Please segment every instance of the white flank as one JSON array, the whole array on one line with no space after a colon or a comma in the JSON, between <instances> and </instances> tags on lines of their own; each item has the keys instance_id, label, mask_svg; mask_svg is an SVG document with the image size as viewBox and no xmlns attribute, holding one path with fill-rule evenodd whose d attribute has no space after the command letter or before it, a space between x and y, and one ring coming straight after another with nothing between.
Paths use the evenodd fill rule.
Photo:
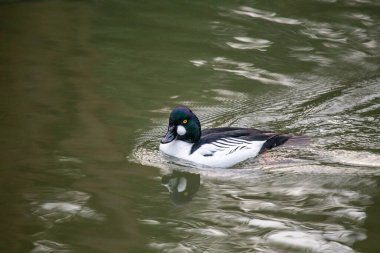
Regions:
<instances>
[{"instance_id":1,"label":"white flank","mask_svg":"<svg viewBox=\"0 0 380 253\"><path fill-rule=\"evenodd\" d=\"M190 155L192 144L178 140L175 140L166 144L160 144L160 151L169 155L182 159L188 160L192 162L212 167L219 167L223 168L230 167L249 158L257 156L263 145L267 141L249 141L236 138L223 138L217 141L203 145Z\"/></svg>"}]
</instances>

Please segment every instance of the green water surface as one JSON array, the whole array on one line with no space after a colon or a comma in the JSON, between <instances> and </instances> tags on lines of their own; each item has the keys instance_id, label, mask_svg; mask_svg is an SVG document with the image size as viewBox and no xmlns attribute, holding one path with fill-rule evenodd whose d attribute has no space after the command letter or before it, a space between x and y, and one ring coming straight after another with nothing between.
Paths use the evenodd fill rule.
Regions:
<instances>
[{"instance_id":1,"label":"green water surface","mask_svg":"<svg viewBox=\"0 0 380 253\"><path fill-rule=\"evenodd\" d=\"M19 1L5 0L0 4L0 252L316 252L380 252L380 177L380 1L345 0L227 1L102 1ZM187 105L199 116L203 128L225 126L253 127L283 133L311 136L311 145L302 149L281 148L227 170L199 168L180 163L159 153L158 145L165 132L170 110L177 105ZM186 193L178 193L178 180L187 180Z\"/></svg>"}]
</instances>

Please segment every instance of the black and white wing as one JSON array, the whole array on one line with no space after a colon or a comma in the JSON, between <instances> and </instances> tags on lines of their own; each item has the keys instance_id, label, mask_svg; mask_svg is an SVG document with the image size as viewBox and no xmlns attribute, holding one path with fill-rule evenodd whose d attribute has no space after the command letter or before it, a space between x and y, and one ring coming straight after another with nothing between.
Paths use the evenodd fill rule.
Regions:
<instances>
[{"instance_id":1,"label":"black and white wing","mask_svg":"<svg viewBox=\"0 0 380 253\"><path fill-rule=\"evenodd\" d=\"M291 136L279 135L269 132L255 129L237 128L214 128L202 131L202 136L199 142L194 144L191 150L191 153L198 152L204 156L212 156L216 154L223 155L231 154L239 151L243 151L249 149L253 152L261 153L266 150L281 145L287 141Z\"/></svg>"},{"instance_id":2,"label":"black and white wing","mask_svg":"<svg viewBox=\"0 0 380 253\"><path fill-rule=\"evenodd\" d=\"M205 143L196 150L194 152L206 157L215 156L215 157L222 156L232 155L233 153L251 150L252 153L258 154L262 148L266 140L258 140L250 141L242 139L230 137L222 138L209 143Z\"/></svg>"}]
</instances>

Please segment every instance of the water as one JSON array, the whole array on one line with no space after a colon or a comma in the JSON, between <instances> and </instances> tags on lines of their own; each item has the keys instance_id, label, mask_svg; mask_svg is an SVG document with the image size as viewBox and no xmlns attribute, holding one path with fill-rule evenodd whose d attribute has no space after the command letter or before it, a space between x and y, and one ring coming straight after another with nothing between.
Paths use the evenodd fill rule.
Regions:
<instances>
[{"instance_id":1,"label":"water","mask_svg":"<svg viewBox=\"0 0 380 253\"><path fill-rule=\"evenodd\" d=\"M379 74L380 38L380 3L376 1L194 1L9 1L0 1L0 80L1 84L0 115L1 166L0 175L0 252L379 252L380 168L380 78ZM278 132L309 135L313 141L307 148L279 149L226 170L199 168L178 162L158 152L158 144L165 132L169 111L178 104L187 105L199 116L203 127L233 126L254 127Z\"/></svg>"}]
</instances>

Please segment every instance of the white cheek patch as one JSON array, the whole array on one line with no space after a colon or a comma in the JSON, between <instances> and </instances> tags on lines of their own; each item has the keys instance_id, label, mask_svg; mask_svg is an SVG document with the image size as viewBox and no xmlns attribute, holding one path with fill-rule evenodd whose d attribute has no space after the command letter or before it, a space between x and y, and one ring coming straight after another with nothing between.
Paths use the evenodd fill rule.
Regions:
<instances>
[{"instance_id":1,"label":"white cheek patch","mask_svg":"<svg viewBox=\"0 0 380 253\"><path fill-rule=\"evenodd\" d=\"M185 127L182 126L182 125L178 125L180 126L177 126L177 134L178 134L182 136L186 134L186 131Z\"/></svg>"},{"instance_id":2,"label":"white cheek patch","mask_svg":"<svg viewBox=\"0 0 380 253\"><path fill-rule=\"evenodd\" d=\"M179 182L177 186L177 190L178 192L182 192L186 190L187 183L187 179L183 177L180 177Z\"/></svg>"}]
</instances>

